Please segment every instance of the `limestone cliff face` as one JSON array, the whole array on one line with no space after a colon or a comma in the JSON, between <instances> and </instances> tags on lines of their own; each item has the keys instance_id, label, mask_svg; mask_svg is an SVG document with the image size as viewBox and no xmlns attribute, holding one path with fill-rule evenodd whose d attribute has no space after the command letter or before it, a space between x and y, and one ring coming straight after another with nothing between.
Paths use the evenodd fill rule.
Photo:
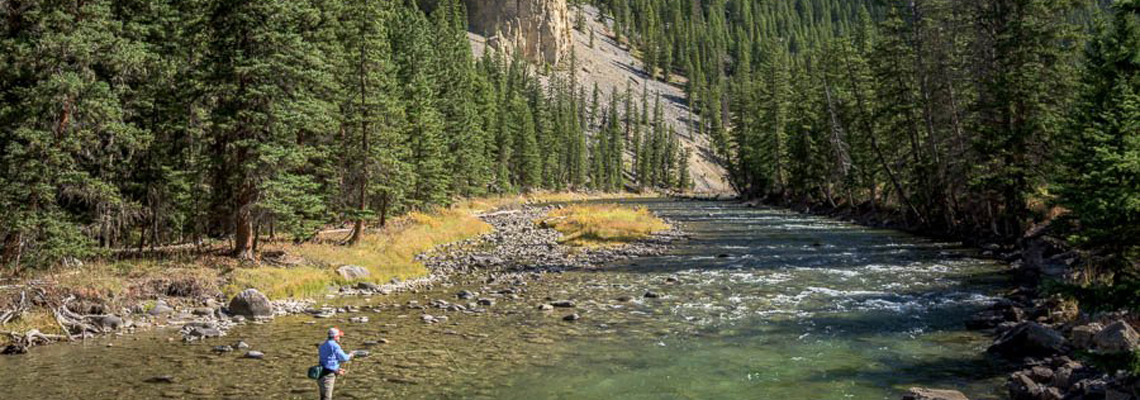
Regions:
<instances>
[{"instance_id":1,"label":"limestone cliff face","mask_svg":"<svg viewBox=\"0 0 1140 400\"><path fill-rule=\"evenodd\" d=\"M572 40L572 27L570 13L566 0L464 0L468 14L468 24L471 31L486 37L488 46L510 53L518 50L523 57L533 62L542 62L557 64L569 56Z\"/></svg>"}]
</instances>

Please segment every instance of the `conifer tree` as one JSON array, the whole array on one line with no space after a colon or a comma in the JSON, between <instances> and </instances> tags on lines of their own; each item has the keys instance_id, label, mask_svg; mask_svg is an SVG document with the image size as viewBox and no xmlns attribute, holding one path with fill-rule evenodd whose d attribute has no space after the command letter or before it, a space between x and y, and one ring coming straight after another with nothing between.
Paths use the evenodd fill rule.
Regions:
<instances>
[{"instance_id":1,"label":"conifer tree","mask_svg":"<svg viewBox=\"0 0 1140 400\"><path fill-rule=\"evenodd\" d=\"M1115 4L1111 25L1099 26L1096 38L1090 43L1086 52L1087 65L1082 77L1082 92L1077 104L1079 111L1070 126L1068 137L1061 149L1063 167L1060 182L1060 201L1079 218L1080 231L1071 238L1083 248L1096 253L1089 259L1095 267L1118 273L1117 281L1123 281L1140 259L1140 2L1122 1Z\"/></svg>"}]
</instances>

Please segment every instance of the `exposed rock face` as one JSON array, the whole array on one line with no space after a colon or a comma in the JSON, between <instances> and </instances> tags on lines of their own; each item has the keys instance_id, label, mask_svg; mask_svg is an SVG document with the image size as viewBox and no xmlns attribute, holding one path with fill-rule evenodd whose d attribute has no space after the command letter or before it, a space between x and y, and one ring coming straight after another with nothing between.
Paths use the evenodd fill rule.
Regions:
<instances>
[{"instance_id":1,"label":"exposed rock face","mask_svg":"<svg viewBox=\"0 0 1140 400\"><path fill-rule=\"evenodd\" d=\"M464 0L468 13L468 26L470 30L486 37L489 46L507 52L520 51L523 57L533 62L542 62L556 64L569 56L572 43L572 28L570 12L565 0Z\"/></svg>"}]
</instances>

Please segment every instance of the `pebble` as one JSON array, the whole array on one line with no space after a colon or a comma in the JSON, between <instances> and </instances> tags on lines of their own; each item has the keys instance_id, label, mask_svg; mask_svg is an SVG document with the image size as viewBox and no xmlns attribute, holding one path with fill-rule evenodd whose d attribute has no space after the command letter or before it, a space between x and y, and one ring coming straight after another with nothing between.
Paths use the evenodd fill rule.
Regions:
<instances>
[{"instance_id":1,"label":"pebble","mask_svg":"<svg viewBox=\"0 0 1140 400\"><path fill-rule=\"evenodd\" d=\"M150 383L174 383L174 378L169 375L161 375L146 379L145 382Z\"/></svg>"},{"instance_id":2,"label":"pebble","mask_svg":"<svg viewBox=\"0 0 1140 400\"><path fill-rule=\"evenodd\" d=\"M572 301L568 300L562 300L560 301L551 302L550 305L554 307L563 308L574 308L576 304Z\"/></svg>"}]
</instances>

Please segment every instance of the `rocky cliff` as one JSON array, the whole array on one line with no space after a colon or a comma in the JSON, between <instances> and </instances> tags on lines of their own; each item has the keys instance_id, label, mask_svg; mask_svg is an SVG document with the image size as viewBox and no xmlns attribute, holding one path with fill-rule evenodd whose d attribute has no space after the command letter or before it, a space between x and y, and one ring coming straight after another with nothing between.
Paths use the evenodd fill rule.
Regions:
<instances>
[{"instance_id":1,"label":"rocky cliff","mask_svg":"<svg viewBox=\"0 0 1140 400\"><path fill-rule=\"evenodd\" d=\"M542 62L557 64L569 55L572 44L572 27L570 13L566 0L464 0L468 13L468 26L470 30L487 38L487 45L508 53L519 51L523 57L533 62Z\"/></svg>"}]
</instances>

